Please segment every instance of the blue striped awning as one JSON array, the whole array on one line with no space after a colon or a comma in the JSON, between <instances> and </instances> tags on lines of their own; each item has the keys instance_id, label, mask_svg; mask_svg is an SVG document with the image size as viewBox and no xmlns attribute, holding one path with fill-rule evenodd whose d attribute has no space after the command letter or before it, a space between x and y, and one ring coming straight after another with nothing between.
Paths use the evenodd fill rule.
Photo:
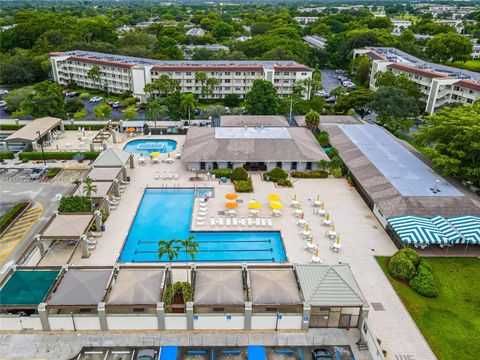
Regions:
<instances>
[{"instance_id":1,"label":"blue striped awning","mask_svg":"<svg viewBox=\"0 0 480 360\"><path fill-rule=\"evenodd\" d=\"M465 240L466 243L471 244L480 244L480 217L476 216L468 215L463 216L459 216L448 219L449 223L453 225L453 226L462 236Z\"/></svg>"},{"instance_id":2,"label":"blue striped awning","mask_svg":"<svg viewBox=\"0 0 480 360\"><path fill-rule=\"evenodd\" d=\"M410 244L428 245L433 244L448 244L450 239L429 219L427 218L409 215L405 216L393 217L388 220L390 224L402 241L403 243Z\"/></svg>"}]
</instances>

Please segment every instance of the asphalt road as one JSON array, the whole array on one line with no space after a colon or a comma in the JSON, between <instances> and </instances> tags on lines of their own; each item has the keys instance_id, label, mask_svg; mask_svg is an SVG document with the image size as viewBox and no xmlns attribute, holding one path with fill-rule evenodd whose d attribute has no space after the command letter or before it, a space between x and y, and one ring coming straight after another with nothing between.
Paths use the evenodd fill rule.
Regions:
<instances>
[{"instance_id":1,"label":"asphalt road","mask_svg":"<svg viewBox=\"0 0 480 360\"><path fill-rule=\"evenodd\" d=\"M38 202L42 204L44 208L44 213L37 223L33 226L25 237L9 255L5 262L12 260L16 261L30 244L34 236L41 230L58 206L60 199L60 195L64 195L68 193L72 190L74 185L67 183L0 183L0 195L2 203L12 203L20 201L29 201Z\"/></svg>"},{"instance_id":2,"label":"asphalt road","mask_svg":"<svg viewBox=\"0 0 480 360\"><path fill-rule=\"evenodd\" d=\"M340 85L339 81L337 79L337 75L335 74L335 70L329 69L320 69L321 75L322 73L322 78L323 90L327 92L328 93L334 88Z\"/></svg>"}]
</instances>

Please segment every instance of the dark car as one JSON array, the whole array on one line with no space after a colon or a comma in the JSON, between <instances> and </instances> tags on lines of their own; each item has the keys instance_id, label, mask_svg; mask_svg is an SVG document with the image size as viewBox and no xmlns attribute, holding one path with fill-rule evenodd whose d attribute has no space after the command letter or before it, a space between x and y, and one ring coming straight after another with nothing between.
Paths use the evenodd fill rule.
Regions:
<instances>
[{"instance_id":1,"label":"dark car","mask_svg":"<svg viewBox=\"0 0 480 360\"><path fill-rule=\"evenodd\" d=\"M152 349L145 349L143 350L139 350L136 357L136 360L155 360L155 351Z\"/></svg>"},{"instance_id":2,"label":"dark car","mask_svg":"<svg viewBox=\"0 0 480 360\"><path fill-rule=\"evenodd\" d=\"M312 351L312 360L333 360L333 358L329 351L325 348L317 348Z\"/></svg>"}]
</instances>

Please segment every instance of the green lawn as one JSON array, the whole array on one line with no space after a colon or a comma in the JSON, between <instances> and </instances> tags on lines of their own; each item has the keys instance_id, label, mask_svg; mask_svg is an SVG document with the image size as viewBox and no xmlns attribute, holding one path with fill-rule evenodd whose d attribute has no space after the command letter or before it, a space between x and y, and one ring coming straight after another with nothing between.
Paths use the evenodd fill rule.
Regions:
<instances>
[{"instance_id":1,"label":"green lawn","mask_svg":"<svg viewBox=\"0 0 480 360\"><path fill-rule=\"evenodd\" d=\"M480 72L480 59L475 59L477 60L469 60L465 62L458 61L454 63L449 63L448 65L455 67L464 69L477 72Z\"/></svg>"},{"instance_id":2,"label":"green lawn","mask_svg":"<svg viewBox=\"0 0 480 360\"><path fill-rule=\"evenodd\" d=\"M431 266L438 285L440 294L437 298L429 299L414 292L410 287L395 280L389 275L386 266L386 257L377 257L377 260L432 349L439 360L471 360L480 357L480 260L476 258L426 258Z\"/></svg>"}]
</instances>

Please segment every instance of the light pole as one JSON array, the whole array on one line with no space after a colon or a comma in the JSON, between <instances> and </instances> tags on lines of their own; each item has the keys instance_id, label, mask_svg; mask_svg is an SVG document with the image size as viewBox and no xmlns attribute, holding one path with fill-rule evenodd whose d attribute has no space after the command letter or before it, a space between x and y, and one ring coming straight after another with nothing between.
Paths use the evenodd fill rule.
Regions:
<instances>
[{"instance_id":1,"label":"light pole","mask_svg":"<svg viewBox=\"0 0 480 360\"><path fill-rule=\"evenodd\" d=\"M43 142L41 140L41 135L40 131L35 132L38 134L39 138L40 145L41 147L42 155L44 166L46 166L46 162L44 153Z\"/></svg>"}]
</instances>

